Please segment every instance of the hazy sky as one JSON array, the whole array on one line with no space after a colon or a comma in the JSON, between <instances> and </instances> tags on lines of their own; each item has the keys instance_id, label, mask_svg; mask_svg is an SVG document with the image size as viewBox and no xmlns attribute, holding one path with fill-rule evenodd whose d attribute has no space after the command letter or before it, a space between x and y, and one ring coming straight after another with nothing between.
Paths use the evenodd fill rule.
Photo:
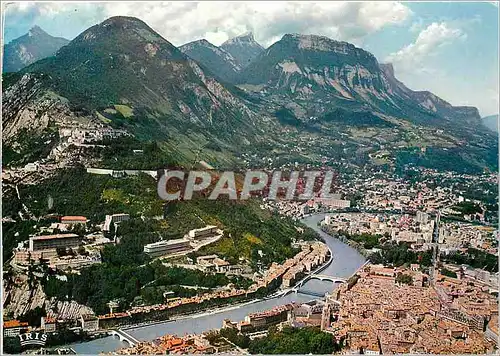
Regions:
<instances>
[{"instance_id":1,"label":"hazy sky","mask_svg":"<svg viewBox=\"0 0 500 356\"><path fill-rule=\"evenodd\" d=\"M469 3L345 2L173 2L107 2L82 3L72 2L47 2L41 3L23 2L1 3L4 7L4 35L7 42L26 33L33 25L38 25L52 35L72 39L87 28L115 15L137 16L175 45L180 45L193 40L204 38L217 45L229 38L253 30L256 40L267 47L287 33L320 34L339 40L351 42L373 53L380 62L393 62L397 78L413 89L431 91L454 105L470 105L478 107L482 116L498 113L498 1Z\"/></svg>"}]
</instances>

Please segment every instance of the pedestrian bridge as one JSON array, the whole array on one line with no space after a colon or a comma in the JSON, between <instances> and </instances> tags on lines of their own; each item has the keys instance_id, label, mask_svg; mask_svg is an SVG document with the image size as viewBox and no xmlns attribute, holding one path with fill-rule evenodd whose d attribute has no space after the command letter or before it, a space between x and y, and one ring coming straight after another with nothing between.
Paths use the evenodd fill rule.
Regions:
<instances>
[{"instance_id":1,"label":"pedestrian bridge","mask_svg":"<svg viewBox=\"0 0 500 356\"><path fill-rule=\"evenodd\" d=\"M318 279L324 281L322 280L327 280L331 281L335 283L338 282L342 282L342 283L346 282L346 280L345 278L332 276L321 274L314 274L316 275L311 275L309 279Z\"/></svg>"},{"instance_id":2,"label":"pedestrian bridge","mask_svg":"<svg viewBox=\"0 0 500 356\"><path fill-rule=\"evenodd\" d=\"M300 294L317 297L321 297L321 298L325 297L326 293L324 292L318 292L307 290L303 290L295 289L294 292Z\"/></svg>"},{"instance_id":3,"label":"pedestrian bridge","mask_svg":"<svg viewBox=\"0 0 500 356\"><path fill-rule=\"evenodd\" d=\"M141 342L141 341L136 338L128 333L121 329L115 329L110 331L110 335L119 337L120 341L125 341L132 347Z\"/></svg>"}]
</instances>

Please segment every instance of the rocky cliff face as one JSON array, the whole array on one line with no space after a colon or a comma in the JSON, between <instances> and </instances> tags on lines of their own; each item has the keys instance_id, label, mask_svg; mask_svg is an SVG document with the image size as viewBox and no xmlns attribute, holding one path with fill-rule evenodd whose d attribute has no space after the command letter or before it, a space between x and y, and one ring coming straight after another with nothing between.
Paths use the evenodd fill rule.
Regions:
<instances>
[{"instance_id":1,"label":"rocky cliff face","mask_svg":"<svg viewBox=\"0 0 500 356\"><path fill-rule=\"evenodd\" d=\"M12 41L4 46L3 67L3 72L15 72L36 61L53 55L63 46L69 43L69 41L63 38L51 36L44 31L40 27L35 26L26 34Z\"/></svg>"},{"instance_id":2,"label":"rocky cliff face","mask_svg":"<svg viewBox=\"0 0 500 356\"><path fill-rule=\"evenodd\" d=\"M264 51L264 48L260 44L256 42L252 33L249 32L231 39L230 39L222 44L220 48L231 54L238 62L240 66L244 68L250 64L254 59Z\"/></svg>"},{"instance_id":3,"label":"rocky cliff face","mask_svg":"<svg viewBox=\"0 0 500 356\"><path fill-rule=\"evenodd\" d=\"M384 114L413 120L422 123L439 123L439 120L455 120L476 122L479 117L477 109L469 107L455 107L429 92L411 90L395 78L392 66L378 63L377 59L370 53L349 43L336 41L323 36L287 34L264 52L242 71L238 79L239 85L250 84L260 89L262 94L284 96L300 101L305 105L312 104L316 107L310 114L321 113L325 106L343 107L347 109L370 110Z\"/></svg>"},{"instance_id":4,"label":"rocky cliff face","mask_svg":"<svg viewBox=\"0 0 500 356\"><path fill-rule=\"evenodd\" d=\"M74 301L58 301L54 298L48 298L44 292L41 284L39 280L35 280L31 286L26 275L22 274L17 274L17 283L5 282L4 296L3 300L5 307L5 312L12 315L13 319L25 314L29 311L38 308L44 309L49 317L53 317L57 316L61 319L68 319L77 318L83 314L93 314L92 308L79 304Z\"/></svg>"},{"instance_id":5,"label":"rocky cliff face","mask_svg":"<svg viewBox=\"0 0 500 356\"><path fill-rule=\"evenodd\" d=\"M369 100L369 96L382 97L386 96L386 89L375 57L369 53L345 42L338 42L322 36L288 34L263 53L243 71L239 79L239 83L264 84L271 90L276 90L293 94L302 98L323 96L327 95L354 102L358 96Z\"/></svg>"},{"instance_id":6,"label":"rocky cliff face","mask_svg":"<svg viewBox=\"0 0 500 356\"><path fill-rule=\"evenodd\" d=\"M44 87L45 76L41 74L27 73L19 77L21 78L5 90L3 96L3 114L2 118L3 130L2 131L4 142L8 143L13 141L20 133L24 131L32 135L39 135L50 126L62 124L67 125L74 123L81 123L87 121L84 117L77 115L70 110L68 101L64 98L49 90Z\"/></svg>"}]
</instances>

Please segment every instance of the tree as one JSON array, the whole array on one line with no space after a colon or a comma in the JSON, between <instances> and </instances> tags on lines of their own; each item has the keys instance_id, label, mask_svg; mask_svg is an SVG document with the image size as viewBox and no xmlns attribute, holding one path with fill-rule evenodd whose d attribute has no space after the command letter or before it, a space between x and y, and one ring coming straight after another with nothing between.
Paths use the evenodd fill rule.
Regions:
<instances>
[{"instance_id":1,"label":"tree","mask_svg":"<svg viewBox=\"0 0 500 356\"><path fill-rule=\"evenodd\" d=\"M442 275L453 278L457 278L457 274L454 272L445 268L442 268L440 272Z\"/></svg>"},{"instance_id":2,"label":"tree","mask_svg":"<svg viewBox=\"0 0 500 356\"><path fill-rule=\"evenodd\" d=\"M41 317L45 316L47 315L44 307L37 307L34 309L32 309L17 318L21 321L28 322L29 325L39 327L41 324Z\"/></svg>"},{"instance_id":3,"label":"tree","mask_svg":"<svg viewBox=\"0 0 500 356\"><path fill-rule=\"evenodd\" d=\"M78 223L73 225L71 231L76 234L80 237L82 237L85 235L86 231L85 225L81 224Z\"/></svg>"},{"instance_id":4,"label":"tree","mask_svg":"<svg viewBox=\"0 0 500 356\"><path fill-rule=\"evenodd\" d=\"M402 284L413 285L413 280L412 276L399 272L396 277L395 282L398 283Z\"/></svg>"},{"instance_id":5,"label":"tree","mask_svg":"<svg viewBox=\"0 0 500 356\"><path fill-rule=\"evenodd\" d=\"M109 231L109 235L111 238L115 238L116 234L116 227L113 221L110 222Z\"/></svg>"},{"instance_id":6,"label":"tree","mask_svg":"<svg viewBox=\"0 0 500 356\"><path fill-rule=\"evenodd\" d=\"M340 350L340 345L336 343L331 334L326 333L315 327L307 327L299 329L288 327L284 327L281 331L269 330L268 335L263 338L249 341L248 351L252 354L330 354Z\"/></svg>"},{"instance_id":7,"label":"tree","mask_svg":"<svg viewBox=\"0 0 500 356\"><path fill-rule=\"evenodd\" d=\"M19 338L17 337L5 337L3 341L3 352L7 354L21 354L22 349L20 343Z\"/></svg>"},{"instance_id":8,"label":"tree","mask_svg":"<svg viewBox=\"0 0 500 356\"><path fill-rule=\"evenodd\" d=\"M85 249L83 245L80 245L77 250L77 253L80 255L88 255L88 253L86 249Z\"/></svg>"}]
</instances>

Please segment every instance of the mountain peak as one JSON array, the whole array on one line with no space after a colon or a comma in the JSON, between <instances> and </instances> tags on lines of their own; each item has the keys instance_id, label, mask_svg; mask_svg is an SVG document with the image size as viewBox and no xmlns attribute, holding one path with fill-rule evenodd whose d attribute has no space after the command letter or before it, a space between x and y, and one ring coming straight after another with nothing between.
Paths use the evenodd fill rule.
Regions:
<instances>
[{"instance_id":1,"label":"mountain peak","mask_svg":"<svg viewBox=\"0 0 500 356\"><path fill-rule=\"evenodd\" d=\"M203 38L203 39L196 40L188 43L180 47L191 45L202 45L208 47L217 47L207 40Z\"/></svg>"},{"instance_id":2,"label":"mountain peak","mask_svg":"<svg viewBox=\"0 0 500 356\"><path fill-rule=\"evenodd\" d=\"M28 36L46 35L48 35L44 30L37 25L34 25L28 32Z\"/></svg>"},{"instance_id":3,"label":"mountain peak","mask_svg":"<svg viewBox=\"0 0 500 356\"><path fill-rule=\"evenodd\" d=\"M287 33L283 35L282 40L322 40L332 42L338 42L328 37L320 35L307 34L291 33Z\"/></svg>"},{"instance_id":4,"label":"mountain peak","mask_svg":"<svg viewBox=\"0 0 500 356\"><path fill-rule=\"evenodd\" d=\"M239 63L243 67L247 66L251 61L264 51L264 49L259 43L255 41L254 36L252 32L246 32L223 43L220 47L231 54Z\"/></svg>"},{"instance_id":5,"label":"mountain peak","mask_svg":"<svg viewBox=\"0 0 500 356\"><path fill-rule=\"evenodd\" d=\"M158 123L159 126L184 130L185 120L201 125L214 126L244 117L240 112L247 108L225 88L215 77L148 26L144 22L132 17L113 17L89 28L47 60L38 62L29 67L30 72L47 74L51 76L42 84L70 101L90 110L104 110L117 104L127 105L132 111L144 109L158 117L168 114L169 123ZM145 120L148 115L141 111L141 115ZM206 50L209 46L199 46ZM112 115L109 120L117 118Z\"/></svg>"},{"instance_id":6,"label":"mountain peak","mask_svg":"<svg viewBox=\"0 0 500 356\"><path fill-rule=\"evenodd\" d=\"M197 58L191 56L191 51L196 50L200 48L205 48L218 53L224 51L205 39L200 39L185 44L177 48L182 52L190 55L193 59L198 60Z\"/></svg>"},{"instance_id":7,"label":"mountain peak","mask_svg":"<svg viewBox=\"0 0 500 356\"><path fill-rule=\"evenodd\" d=\"M64 46L70 42L63 38L51 36L37 25L35 25L25 34L4 45L3 68L3 72L15 72L39 60L53 55L63 46Z\"/></svg>"},{"instance_id":8,"label":"mountain peak","mask_svg":"<svg viewBox=\"0 0 500 356\"><path fill-rule=\"evenodd\" d=\"M249 31L242 34L227 40L220 46L241 45L252 45L252 46L256 45L260 47L261 47L260 44L259 44L255 41L253 32Z\"/></svg>"},{"instance_id":9,"label":"mountain peak","mask_svg":"<svg viewBox=\"0 0 500 356\"><path fill-rule=\"evenodd\" d=\"M497 113L496 115L492 115L488 116L482 118L482 124L492 131L498 133L499 129L499 116Z\"/></svg>"},{"instance_id":10,"label":"mountain peak","mask_svg":"<svg viewBox=\"0 0 500 356\"><path fill-rule=\"evenodd\" d=\"M119 16L115 16L107 19L102 22L91 27L83 32L71 42L71 46L101 45L106 44L112 39L118 44L128 48L133 51L132 46L161 46L165 49L169 46L169 53L181 53L173 45L156 32L143 21L135 17Z\"/></svg>"},{"instance_id":11,"label":"mountain peak","mask_svg":"<svg viewBox=\"0 0 500 356\"><path fill-rule=\"evenodd\" d=\"M141 30L145 30L155 35L159 35L143 21L135 17L123 16L113 16L94 26L89 29L97 28L105 32L110 30L115 31L120 31Z\"/></svg>"},{"instance_id":12,"label":"mountain peak","mask_svg":"<svg viewBox=\"0 0 500 356\"><path fill-rule=\"evenodd\" d=\"M242 69L236 59L228 52L222 48L216 46L205 39L195 40L179 47L180 50L191 58L203 65L207 68L219 78L226 82L230 82L235 78L237 73Z\"/></svg>"},{"instance_id":13,"label":"mountain peak","mask_svg":"<svg viewBox=\"0 0 500 356\"><path fill-rule=\"evenodd\" d=\"M252 31L248 31L244 33L235 37L236 38L241 39L239 40L255 41L254 36Z\"/></svg>"},{"instance_id":14,"label":"mountain peak","mask_svg":"<svg viewBox=\"0 0 500 356\"><path fill-rule=\"evenodd\" d=\"M379 76L380 72L378 63L373 55L346 42L339 42L324 36L295 34L285 34L281 39L272 45L245 69L239 79L241 83L254 84L258 85L264 84L285 90L294 93L300 84L302 87L300 93L304 92L311 93L311 87L316 86L322 91L329 95L330 91L342 97L352 100L355 90L370 90L375 92L382 87ZM352 93L348 92L347 88L352 88ZM324 90L327 86L332 86L328 90Z\"/></svg>"},{"instance_id":15,"label":"mountain peak","mask_svg":"<svg viewBox=\"0 0 500 356\"><path fill-rule=\"evenodd\" d=\"M135 17L125 16L113 16L100 23L100 26L104 26L105 27L110 25L126 27L128 25L134 24L139 25L145 25L145 23L141 20Z\"/></svg>"}]
</instances>

